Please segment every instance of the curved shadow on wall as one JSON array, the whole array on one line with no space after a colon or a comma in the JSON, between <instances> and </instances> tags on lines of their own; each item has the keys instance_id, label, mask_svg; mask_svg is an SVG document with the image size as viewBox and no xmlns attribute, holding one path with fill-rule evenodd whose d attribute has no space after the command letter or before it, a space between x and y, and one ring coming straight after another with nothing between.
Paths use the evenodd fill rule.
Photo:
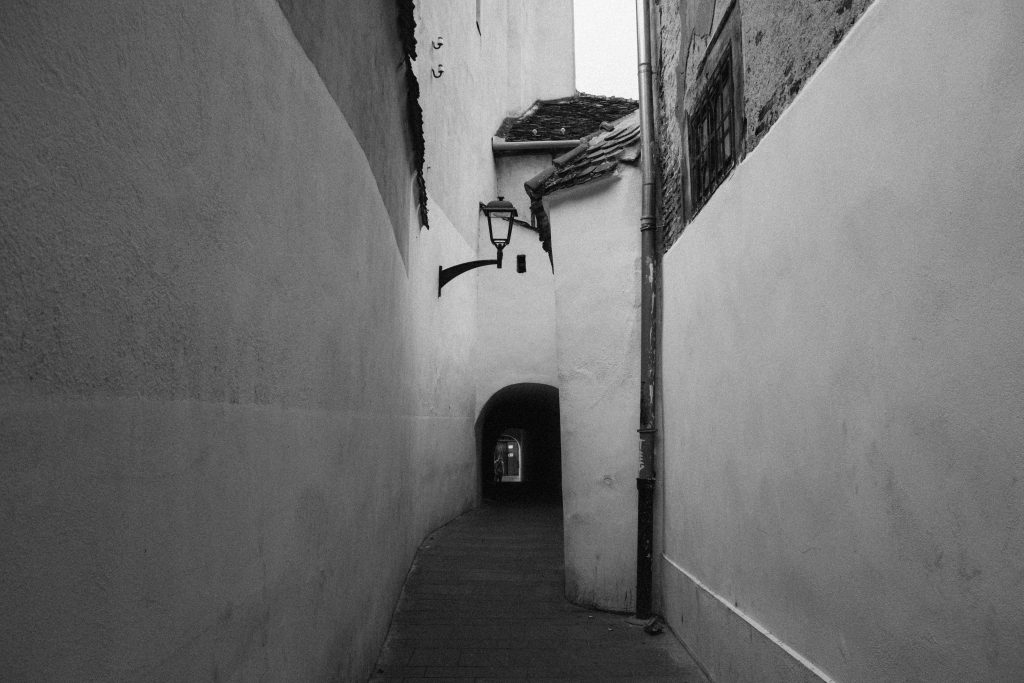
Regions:
<instances>
[{"instance_id":1,"label":"curved shadow on wall","mask_svg":"<svg viewBox=\"0 0 1024 683\"><path fill-rule=\"evenodd\" d=\"M476 422L476 433L481 475L481 486L484 499L496 501L530 500L561 501L561 464L559 399L557 387L535 383L521 383L507 386L495 393L483 407ZM496 449L501 443L500 458Z\"/></svg>"}]
</instances>

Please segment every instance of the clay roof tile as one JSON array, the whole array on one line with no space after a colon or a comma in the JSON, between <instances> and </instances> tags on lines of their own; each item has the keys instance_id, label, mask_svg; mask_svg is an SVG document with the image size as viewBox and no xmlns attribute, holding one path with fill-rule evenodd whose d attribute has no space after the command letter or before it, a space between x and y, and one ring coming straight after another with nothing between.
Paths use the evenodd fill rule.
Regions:
<instances>
[{"instance_id":1,"label":"clay roof tile","mask_svg":"<svg viewBox=\"0 0 1024 683\"><path fill-rule=\"evenodd\" d=\"M605 128L584 140L578 147L556 159L548 169L528 182L531 196L542 196L558 190L586 183L604 176L614 171L620 162L633 163L639 158L639 115L635 111L608 125L610 129Z\"/></svg>"},{"instance_id":2,"label":"clay roof tile","mask_svg":"<svg viewBox=\"0 0 1024 683\"><path fill-rule=\"evenodd\" d=\"M506 118L496 134L509 142L537 140L566 140L579 139L599 129L603 123L616 120L638 109L638 102L630 99L577 93L573 96L559 99L538 101L520 116Z\"/></svg>"}]
</instances>

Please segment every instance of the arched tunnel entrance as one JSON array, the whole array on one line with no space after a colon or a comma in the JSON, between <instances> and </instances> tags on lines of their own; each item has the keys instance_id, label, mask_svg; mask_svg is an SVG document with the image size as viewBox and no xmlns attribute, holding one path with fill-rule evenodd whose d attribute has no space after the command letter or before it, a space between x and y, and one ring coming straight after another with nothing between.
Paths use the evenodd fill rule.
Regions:
<instances>
[{"instance_id":1,"label":"arched tunnel entrance","mask_svg":"<svg viewBox=\"0 0 1024 683\"><path fill-rule=\"evenodd\" d=\"M485 499L502 501L519 500L561 501L561 457L558 389L549 385L534 383L522 383L507 386L494 394L483 407L476 423L476 429L481 476L482 495Z\"/></svg>"}]
</instances>

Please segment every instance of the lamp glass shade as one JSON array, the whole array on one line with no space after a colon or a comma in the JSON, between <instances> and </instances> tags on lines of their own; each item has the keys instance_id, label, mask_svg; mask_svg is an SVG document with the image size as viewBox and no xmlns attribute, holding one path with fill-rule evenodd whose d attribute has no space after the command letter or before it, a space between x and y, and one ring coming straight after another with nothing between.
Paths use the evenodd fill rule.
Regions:
<instances>
[{"instance_id":1,"label":"lamp glass shade","mask_svg":"<svg viewBox=\"0 0 1024 683\"><path fill-rule=\"evenodd\" d=\"M496 199L482 206L482 210L487 217L490 239L493 245L500 250L504 248L510 241L514 218L519 214L512 203L500 196Z\"/></svg>"}]
</instances>

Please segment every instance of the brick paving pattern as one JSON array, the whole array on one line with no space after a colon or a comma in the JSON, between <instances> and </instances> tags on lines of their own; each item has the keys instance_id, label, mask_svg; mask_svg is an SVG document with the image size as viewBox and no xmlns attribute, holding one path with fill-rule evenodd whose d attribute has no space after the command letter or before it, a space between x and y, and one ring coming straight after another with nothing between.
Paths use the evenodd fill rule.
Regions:
<instances>
[{"instance_id":1,"label":"brick paving pattern","mask_svg":"<svg viewBox=\"0 0 1024 683\"><path fill-rule=\"evenodd\" d=\"M580 681L613 680L707 683L707 679L669 632L652 636L627 623L627 617L590 610L570 604L563 596L563 557L561 508L554 504L489 504L461 516L426 539L417 554L371 681Z\"/></svg>"}]
</instances>

